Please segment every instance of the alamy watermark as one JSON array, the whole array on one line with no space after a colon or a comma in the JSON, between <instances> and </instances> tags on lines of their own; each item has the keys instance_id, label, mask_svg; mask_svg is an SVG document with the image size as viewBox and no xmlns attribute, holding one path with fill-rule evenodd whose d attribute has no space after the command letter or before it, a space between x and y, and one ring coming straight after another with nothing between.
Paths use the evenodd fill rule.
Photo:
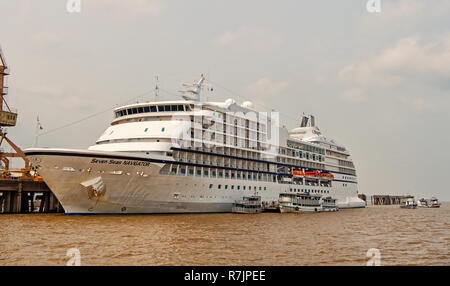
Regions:
<instances>
[{"instance_id":1,"label":"alamy watermark","mask_svg":"<svg viewBox=\"0 0 450 286\"><path fill-rule=\"evenodd\" d=\"M366 265L369 266L380 266L381 264L381 254L379 249L375 248L371 248L367 251L366 256L368 258L369 258Z\"/></svg>"},{"instance_id":2,"label":"alamy watermark","mask_svg":"<svg viewBox=\"0 0 450 286\"><path fill-rule=\"evenodd\" d=\"M380 13L381 11L381 0L368 0L366 6L367 11L370 13Z\"/></svg>"},{"instance_id":3,"label":"alamy watermark","mask_svg":"<svg viewBox=\"0 0 450 286\"><path fill-rule=\"evenodd\" d=\"M279 139L280 135L279 118L279 112L273 112L269 113L252 111L220 112L202 109L201 106L194 106L193 115L182 112L176 112L172 117L172 122L178 122L173 130L171 135L172 141L172 145L181 148L204 148L227 147L232 146L242 148L258 150L264 150L266 154L274 155L278 153Z\"/></svg>"},{"instance_id":4,"label":"alamy watermark","mask_svg":"<svg viewBox=\"0 0 450 286\"><path fill-rule=\"evenodd\" d=\"M80 266L81 264L81 254L79 249L77 248L71 248L67 250L66 255L67 256L71 258L67 261L66 266Z\"/></svg>"},{"instance_id":5,"label":"alamy watermark","mask_svg":"<svg viewBox=\"0 0 450 286\"><path fill-rule=\"evenodd\" d=\"M67 0L66 5L67 12L72 13L80 13L81 11L81 0Z\"/></svg>"}]
</instances>

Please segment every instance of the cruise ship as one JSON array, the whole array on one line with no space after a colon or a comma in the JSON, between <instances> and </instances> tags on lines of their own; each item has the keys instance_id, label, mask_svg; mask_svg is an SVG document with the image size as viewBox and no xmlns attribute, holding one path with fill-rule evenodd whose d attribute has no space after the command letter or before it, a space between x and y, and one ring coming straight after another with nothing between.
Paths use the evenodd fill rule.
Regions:
<instances>
[{"instance_id":1,"label":"cruise ship","mask_svg":"<svg viewBox=\"0 0 450 286\"><path fill-rule=\"evenodd\" d=\"M314 116L302 115L299 119L299 127L289 130L279 123L279 115L275 112L259 112L249 100L240 104L231 98L221 103L201 100L201 93L205 80L204 76L186 87L179 100L167 101L150 101L123 106L114 110L114 117L110 125L94 144L87 149L32 148L25 150L25 154L61 203L67 214L124 214L232 212L232 203L245 197L257 195L266 205L276 205L281 193L308 193L335 198L339 209L365 207L365 202L358 198L357 178L354 165L347 149L324 136L316 125Z\"/></svg>"}]
</instances>

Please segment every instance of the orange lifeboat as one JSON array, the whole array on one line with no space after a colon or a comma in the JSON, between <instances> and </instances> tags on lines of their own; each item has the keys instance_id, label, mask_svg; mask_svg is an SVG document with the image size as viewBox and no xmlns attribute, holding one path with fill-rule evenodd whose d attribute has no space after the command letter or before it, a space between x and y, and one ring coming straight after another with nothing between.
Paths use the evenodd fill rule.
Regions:
<instances>
[{"instance_id":1,"label":"orange lifeboat","mask_svg":"<svg viewBox=\"0 0 450 286\"><path fill-rule=\"evenodd\" d=\"M309 171L305 171L305 175L308 176L320 176L319 171L315 170L307 170Z\"/></svg>"},{"instance_id":2,"label":"orange lifeboat","mask_svg":"<svg viewBox=\"0 0 450 286\"><path fill-rule=\"evenodd\" d=\"M304 176L305 174L303 171L299 170L293 170L292 174L295 176Z\"/></svg>"},{"instance_id":3,"label":"orange lifeboat","mask_svg":"<svg viewBox=\"0 0 450 286\"><path fill-rule=\"evenodd\" d=\"M333 179L334 177L331 173L327 172L322 172L321 174L320 172L320 177L325 178Z\"/></svg>"}]
</instances>

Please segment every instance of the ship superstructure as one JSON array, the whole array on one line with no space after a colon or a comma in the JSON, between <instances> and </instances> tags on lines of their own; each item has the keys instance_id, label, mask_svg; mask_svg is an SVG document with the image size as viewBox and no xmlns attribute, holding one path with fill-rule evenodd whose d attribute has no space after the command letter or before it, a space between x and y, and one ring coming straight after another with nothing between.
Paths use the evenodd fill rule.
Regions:
<instances>
[{"instance_id":1,"label":"ship superstructure","mask_svg":"<svg viewBox=\"0 0 450 286\"><path fill-rule=\"evenodd\" d=\"M203 75L200 80L191 85L187 85L182 100L138 103L115 108L112 123L94 144L86 150L35 148L26 150L27 155L60 201L67 213L129 213L232 212L232 203L245 197L258 195L265 204L277 203L280 193L299 193L304 192L336 198L336 203L339 208L365 207L365 203L357 197L358 192L356 172L349 152L342 146L324 137L317 127L313 116L302 116L299 127L289 131L279 124L277 114L258 112L251 102L237 103L232 99L221 102L207 102L200 99L201 86L204 81Z\"/></svg>"}]
</instances>

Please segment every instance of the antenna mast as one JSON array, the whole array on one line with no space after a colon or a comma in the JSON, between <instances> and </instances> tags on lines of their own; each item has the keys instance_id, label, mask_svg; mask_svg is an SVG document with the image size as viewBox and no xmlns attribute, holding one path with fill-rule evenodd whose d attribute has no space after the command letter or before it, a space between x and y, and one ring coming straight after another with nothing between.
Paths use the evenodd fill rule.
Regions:
<instances>
[{"instance_id":1,"label":"antenna mast","mask_svg":"<svg viewBox=\"0 0 450 286\"><path fill-rule=\"evenodd\" d=\"M183 99L187 100L200 101L200 94L202 85L205 79L205 78L202 73L200 79L192 84L183 84L183 86L187 89L184 91L180 91L182 94Z\"/></svg>"}]
</instances>

